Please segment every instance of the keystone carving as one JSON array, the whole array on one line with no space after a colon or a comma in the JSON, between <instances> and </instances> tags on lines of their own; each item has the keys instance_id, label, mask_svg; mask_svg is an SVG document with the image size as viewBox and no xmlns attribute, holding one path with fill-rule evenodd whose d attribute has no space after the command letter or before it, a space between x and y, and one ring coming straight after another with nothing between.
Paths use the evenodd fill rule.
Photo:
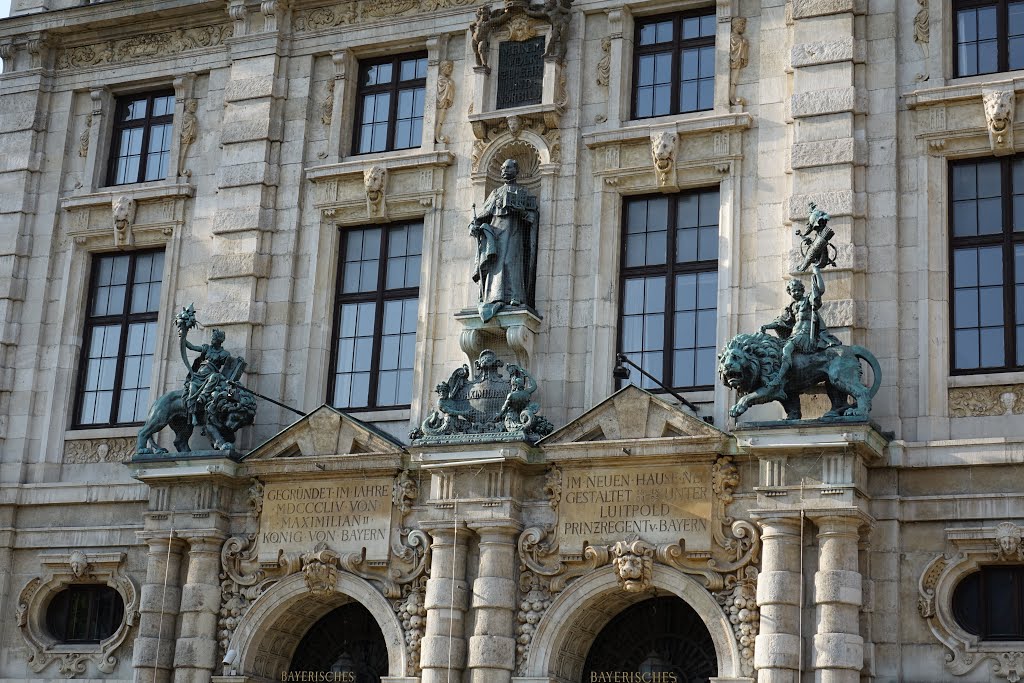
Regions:
<instances>
[{"instance_id":1,"label":"keystone carving","mask_svg":"<svg viewBox=\"0 0 1024 683\"><path fill-rule=\"evenodd\" d=\"M983 103L991 148L994 154L999 156L1013 153L1014 148L1013 129L1013 123L1015 108L1015 93L1011 86L1009 89L983 89Z\"/></svg>"},{"instance_id":2,"label":"keystone carving","mask_svg":"<svg viewBox=\"0 0 1024 683\"><path fill-rule=\"evenodd\" d=\"M337 563L340 555L327 547L326 543L319 543L312 552L303 554L301 560L303 567L303 572L306 585L311 594L320 599L325 599L329 597L335 592L337 582L339 577Z\"/></svg>"},{"instance_id":3,"label":"keystone carving","mask_svg":"<svg viewBox=\"0 0 1024 683\"><path fill-rule=\"evenodd\" d=\"M387 179L387 171L383 166L375 165L364 170L364 184L368 217L386 217L386 200L385 196Z\"/></svg>"},{"instance_id":4,"label":"keystone carving","mask_svg":"<svg viewBox=\"0 0 1024 683\"><path fill-rule=\"evenodd\" d=\"M650 138L651 142L651 151L654 168L657 177L658 187L667 188L676 186L675 165L677 150L678 134L673 131L651 132Z\"/></svg>"},{"instance_id":5,"label":"keystone carving","mask_svg":"<svg viewBox=\"0 0 1024 683\"><path fill-rule=\"evenodd\" d=\"M996 555L998 560L1009 562L1018 562L1024 560L1024 547L1021 542L1022 529L1015 524L1010 522L1003 522L996 526L995 535Z\"/></svg>"},{"instance_id":6,"label":"keystone carving","mask_svg":"<svg viewBox=\"0 0 1024 683\"><path fill-rule=\"evenodd\" d=\"M132 234L132 226L135 220L137 205L134 199L126 195L122 195L114 198L112 202L114 237L114 246L119 247L131 246L135 240Z\"/></svg>"},{"instance_id":7,"label":"keystone carving","mask_svg":"<svg viewBox=\"0 0 1024 683\"><path fill-rule=\"evenodd\" d=\"M88 559L84 552L77 550L70 554L68 565L72 573L76 579L81 579L89 575L90 564Z\"/></svg>"},{"instance_id":8,"label":"keystone carving","mask_svg":"<svg viewBox=\"0 0 1024 683\"><path fill-rule=\"evenodd\" d=\"M627 592L642 592L649 589L653 571L653 560L655 552L655 547L640 540L616 542L612 547L613 558L612 562L621 588Z\"/></svg>"}]
</instances>

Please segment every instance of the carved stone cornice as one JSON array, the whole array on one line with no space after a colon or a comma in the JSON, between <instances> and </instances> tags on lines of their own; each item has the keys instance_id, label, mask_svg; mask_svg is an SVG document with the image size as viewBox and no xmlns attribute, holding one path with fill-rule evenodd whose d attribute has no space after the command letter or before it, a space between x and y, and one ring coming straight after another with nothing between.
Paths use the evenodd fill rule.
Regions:
<instances>
[{"instance_id":1,"label":"carved stone cornice","mask_svg":"<svg viewBox=\"0 0 1024 683\"><path fill-rule=\"evenodd\" d=\"M950 417L972 417L1012 415L1024 414L1024 384L952 387L948 391L948 408Z\"/></svg>"},{"instance_id":2,"label":"carved stone cornice","mask_svg":"<svg viewBox=\"0 0 1024 683\"><path fill-rule=\"evenodd\" d=\"M73 70L116 65L143 59L159 59L189 51L219 48L234 32L234 27L228 24L216 24L193 28L180 28L172 31L145 33L129 37L82 45L64 47L57 52L55 66L57 70Z\"/></svg>"},{"instance_id":3,"label":"carved stone cornice","mask_svg":"<svg viewBox=\"0 0 1024 683\"><path fill-rule=\"evenodd\" d=\"M968 575L978 570L981 565L1004 564L1020 565L1024 560L1024 529L1013 522L1004 522L994 526L946 529L946 540L953 548L952 552L937 556L926 565L918 581L918 613L927 622L932 634L949 650L945 658L945 666L953 675L962 676L989 659L995 677L1018 682L1024 672L1024 655L1018 642L983 641L963 629L954 618L952 600L955 587Z\"/></svg>"},{"instance_id":4,"label":"carved stone cornice","mask_svg":"<svg viewBox=\"0 0 1024 683\"><path fill-rule=\"evenodd\" d=\"M126 555L122 552L96 552L77 550L68 554L42 555L39 559L43 572L29 581L22 589L18 597L16 619L26 646L28 665L34 672L40 673L52 663L57 661L59 673L69 679L86 673L87 663L91 661L99 672L111 674L120 662L116 653L139 618L140 595L135 583L122 570ZM111 586L124 602L124 618L111 636L98 643L64 643L56 640L46 628L46 610L51 598L70 585L81 582Z\"/></svg>"},{"instance_id":5,"label":"carved stone cornice","mask_svg":"<svg viewBox=\"0 0 1024 683\"><path fill-rule=\"evenodd\" d=\"M421 216L429 209L438 206L442 190L438 171L454 163L454 155L446 150L372 159L358 160L307 168L306 175L316 188L314 203L325 219L344 224Z\"/></svg>"},{"instance_id":6,"label":"carved stone cornice","mask_svg":"<svg viewBox=\"0 0 1024 683\"><path fill-rule=\"evenodd\" d=\"M293 17L293 28L296 33L315 32L363 22L368 22L424 12L433 12L446 9L459 9L477 4L478 0L346 0L346 1L323 6L296 10Z\"/></svg>"}]
</instances>

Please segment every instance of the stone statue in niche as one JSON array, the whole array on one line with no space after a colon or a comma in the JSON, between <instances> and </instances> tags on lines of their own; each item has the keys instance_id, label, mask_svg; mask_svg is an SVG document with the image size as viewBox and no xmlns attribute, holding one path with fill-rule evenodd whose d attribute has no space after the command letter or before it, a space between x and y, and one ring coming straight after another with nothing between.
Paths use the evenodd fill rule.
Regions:
<instances>
[{"instance_id":1,"label":"stone statue in niche","mask_svg":"<svg viewBox=\"0 0 1024 683\"><path fill-rule=\"evenodd\" d=\"M743 394L730 410L730 416L738 417L753 405L776 401L782 404L788 420L801 420L800 395L823 381L832 407L822 416L822 420L864 421L868 418L872 399L881 385L881 369L874 355L862 346L846 345L829 332L820 313L825 287L822 269L835 264L833 247L830 242L835 233L827 224L831 217L812 203L806 228L796 234L803 238L801 272L811 269L811 290L808 296L803 282L795 277L786 286L792 301L774 321L762 326L759 333L736 335L718 356L721 382ZM862 359L872 367L873 385L867 388L862 381ZM778 336L767 334L773 330Z\"/></svg>"},{"instance_id":2,"label":"stone statue in niche","mask_svg":"<svg viewBox=\"0 0 1024 683\"><path fill-rule=\"evenodd\" d=\"M474 216L469 226L470 235L477 240L477 253L472 280L478 284L478 311L482 321L487 322L506 306L534 307L539 217L537 198L517 183L519 168L515 160L507 159L500 168L504 185L493 190L478 214L474 203Z\"/></svg>"},{"instance_id":3,"label":"stone statue in niche","mask_svg":"<svg viewBox=\"0 0 1024 683\"><path fill-rule=\"evenodd\" d=\"M165 427L170 426L175 434L174 446L178 452L190 452L189 441L196 425L209 435L215 449L229 451L234 448L235 435L238 430L253 424L256 410L256 396L238 382L247 364L242 357L231 355L222 345L226 337L221 330L213 330L210 344L194 345L187 340L187 333L198 325L194 308L191 304L175 316L175 324L178 330L181 356L188 370L183 389L168 392L159 398L151 408L146 422L138 434L137 455L158 455L168 452L156 444L154 436ZM201 353L193 362L189 362L187 350Z\"/></svg>"}]
</instances>

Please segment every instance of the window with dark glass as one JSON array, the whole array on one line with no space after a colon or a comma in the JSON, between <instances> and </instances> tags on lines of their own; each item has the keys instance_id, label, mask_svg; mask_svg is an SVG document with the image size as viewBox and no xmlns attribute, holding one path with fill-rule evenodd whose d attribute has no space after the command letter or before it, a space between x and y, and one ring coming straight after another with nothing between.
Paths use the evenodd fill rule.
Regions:
<instances>
[{"instance_id":1,"label":"window with dark glass","mask_svg":"<svg viewBox=\"0 0 1024 683\"><path fill-rule=\"evenodd\" d=\"M713 109L714 96L715 46L716 18L713 7L701 10L637 20L636 25L634 71L633 118L643 118Z\"/></svg>"},{"instance_id":2,"label":"window with dark glass","mask_svg":"<svg viewBox=\"0 0 1024 683\"><path fill-rule=\"evenodd\" d=\"M346 409L369 409L407 405L411 403L413 370L416 336L419 280L422 248L422 222L344 230L342 238L332 361L333 373L329 400L333 406Z\"/></svg>"},{"instance_id":3,"label":"window with dark glass","mask_svg":"<svg viewBox=\"0 0 1024 683\"><path fill-rule=\"evenodd\" d=\"M162 250L94 256L79 375L75 421L78 426L103 426L141 422L145 417L148 404L164 256Z\"/></svg>"},{"instance_id":4,"label":"window with dark glass","mask_svg":"<svg viewBox=\"0 0 1024 683\"><path fill-rule=\"evenodd\" d=\"M417 147L421 146L427 63L426 53L399 56L361 62L359 66L359 78L355 149L356 153L368 153Z\"/></svg>"},{"instance_id":5,"label":"window with dark glass","mask_svg":"<svg viewBox=\"0 0 1024 683\"><path fill-rule=\"evenodd\" d=\"M964 630L985 640L1024 640L1024 565L986 565L961 580L954 590L952 600L954 618Z\"/></svg>"},{"instance_id":6,"label":"window with dark glass","mask_svg":"<svg viewBox=\"0 0 1024 683\"><path fill-rule=\"evenodd\" d=\"M1024 68L1024 0L955 0L953 5L954 15L954 73L958 76L968 76L1006 71Z\"/></svg>"},{"instance_id":7,"label":"window with dark glass","mask_svg":"<svg viewBox=\"0 0 1024 683\"><path fill-rule=\"evenodd\" d=\"M971 160L952 164L950 170L951 203L950 222L951 246L951 283L952 371L958 373L1010 370L1024 368L1024 157L1009 157L1002 159Z\"/></svg>"},{"instance_id":8,"label":"window with dark glass","mask_svg":"<svg viewBox=\"0 0 1024 683\"><path fill-rule=\"evenodd\" d=\"M620 350L646 371L673 388L710 388L714 383L716 343L719 191L715 188L668 196L640 197L627 200L624 209L619 345ZM641 387L657 388L648 378L642 378Z\"/></svg>"},{"instance_id":9,"label":"window with dark glass","mask_svg":"<svg viewBox=\"0 0 1024 683\"><path fill-rule=\"evenodd\" d=\"M116 590L110 586L84 584L86 585L72 585L56 594L49 603L46 613L47 628L55 639L63 643L98 643L112 635L120 625L124 616L124 605L123 600Z\"/></svg>"},{"instance_id":10,"label":"window with dark glass","mask_svg":"<svg viewBox=\"0 0 1024 683\"><path fill-rule=\"evenodd\" d=\"M109 184L118 185L163 179L167 177L173 128L174 93L161 91L118 98L116 103L113 136L113 146L110 163Z\"/></svg>"}]
</instances>

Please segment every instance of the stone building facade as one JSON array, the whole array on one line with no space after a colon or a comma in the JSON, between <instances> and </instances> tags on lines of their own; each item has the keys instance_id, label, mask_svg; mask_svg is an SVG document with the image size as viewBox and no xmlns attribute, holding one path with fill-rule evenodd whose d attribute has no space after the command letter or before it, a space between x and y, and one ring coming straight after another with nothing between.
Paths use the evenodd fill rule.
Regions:
<instances>
[{"instance_id":1,"label":"stone building facade","mask_svg":"<svg viewBox=\"0 0 1024 683\"><path fill-rule=\"evenodd\" d=\"M1022 3L1005 0L587 0L483 5L475 0L13 0L13 16L0 22L0 554L0 681L80 679L167 682L307 680L461 682L1017 681L1024 673L1024 240L1015 102L1021 79ZM836 336L873 350L883 371L870 422L779 422L776 403L730 418L734 393L714 378L715 352L737 333L757 330L789 302L784 287L801 259L798 229L812 202L829 212L837 249L822 314ZM190 302L232 355L245 356L245 385L303 414L263 401L231 451L199 450L138 458L135 436L150 404L184 378L172 317ZM478 436L430 443L408 437L446 396L432 389L488 349L530 371L552 432L537 443ZM539 198L535 310L512 307L485 323L477 313L469 221L515 158L522 185ZM684 394L694 411L634 375L644 388L619 384L611 372L620 351ZM823 395L803 397L806 414L820 414Z\"/></svg>"}]
</instances>

